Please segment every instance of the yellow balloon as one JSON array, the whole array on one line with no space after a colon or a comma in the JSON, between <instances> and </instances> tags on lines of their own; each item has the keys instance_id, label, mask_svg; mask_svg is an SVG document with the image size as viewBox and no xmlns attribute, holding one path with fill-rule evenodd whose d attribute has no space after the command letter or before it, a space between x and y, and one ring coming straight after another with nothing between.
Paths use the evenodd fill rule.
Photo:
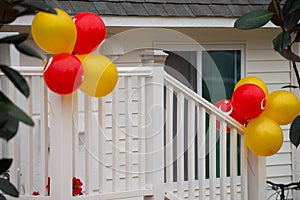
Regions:
<instances>
[{"instance_id":1,"label":"yellow balloon","mask_svg":"<svg viewBox=\"0 0 300 200\"><path fill-rule=\"evenodd\" d=\"M32 23L31 30L32 36L37 45L46 52L51 54L68 53L72 53L75 45L77 34L76 26L71 17L64 11L55 7L57 14L52 14L44 12L38 12L35 16Z\"/></svg>"},{"instance_id":2,"label":"yellow balloon","mask_svg":"<svg viewBox=\"0 0 300 200\"><path fill-rule=\"evenodd\" d=\"M83 69L84 75L83 81L79 89L86 94L93 97L102 97L112 92L116 85L118 80L118 73L116 68L113 62L108 58L102 55L96 54L87 54L83 55L77 55L83 65Z\"/></svg>"},{"instance_id":3,"label":"yellow balloon","mask_svg":"<svg viewBox=\"0 0 300 200\"><path fill-rule=\"evenodd\" d=\"M273 92L267 96L266 106L264 111L262 114L272 119L281 125L285 125L291 123L298 115L300 111L300 103L297 97L297 96L290 92L283 90L279 90L274 92Z\"/></svg>"},{"instance_id":4,"label":"yellow balloon","mask_svg":"<svg viewBox=\"0 0 300 200\"><path fill-rule=\"evenodd\" d=\"M267 117L263 116L258 117L250 120L246 127L245 128L245 141L248 147L251 151L257 155L262 156L270 156L276 153L281 147L283 143L283 134L279 124L277 123L273 120Z\"/></svg>"},{"instance_id":5,"label":"yellow balloon","mask_svg":"<svg viewBox=\"0 0 300 200\"><path fill-rule=\"evenodd\" d=\"M268 95L268 89L266 85L262 79L261 81L261 79L254 76L248 76L246 77L245 77L238 81L236 85L235 86L234 90L238 87L244 84L254 84L258 86L264 91L265 95Z\"/></svg>"}]
</instances>

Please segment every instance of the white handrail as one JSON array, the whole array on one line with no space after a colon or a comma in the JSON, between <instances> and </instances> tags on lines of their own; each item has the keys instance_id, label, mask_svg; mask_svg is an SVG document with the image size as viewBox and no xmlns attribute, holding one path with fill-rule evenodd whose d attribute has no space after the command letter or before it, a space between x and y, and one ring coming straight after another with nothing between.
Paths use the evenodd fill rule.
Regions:
<instances>
[{"instance_id":1,"label":"white handrail","mask_svg":"<svg viewBox=\"0 0 300 200\"><path fill-rule=\"evenodd\" d=\"M119 77L132 76L140 76L147 77L152 76L152 67L141 67L137 66L139 67L117 67ZM12 66L10 67L16 70L25 76L42 76L43 74L43 67L37 66ZM1 73L0 71L0 75L3 75L2 71Z\"/></svg>"},{"instance_id":2,"label":"white handrail","mask_svg":"<svg viewBox=\"0 0 300 200\"><path fill-rule=\"evenodd\" d=\"M208 111L213 113L219 118L224 120L237 129L240 134L243 134L244 132L244 126L243 126L235 120L227 115L219 109L206 100L198 94L196 93L186 86L179 81L174 78L166 72L165 73L165 81L173 86L174 91L179 91L185 95L187 99L191 99L200 104Z\"/></svg>"}]
</instances>

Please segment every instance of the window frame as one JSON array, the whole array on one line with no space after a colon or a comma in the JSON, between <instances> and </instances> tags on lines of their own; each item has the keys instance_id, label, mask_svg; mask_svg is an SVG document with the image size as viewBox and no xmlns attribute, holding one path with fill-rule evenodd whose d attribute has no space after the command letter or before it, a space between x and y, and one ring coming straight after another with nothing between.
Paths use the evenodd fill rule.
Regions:
<instances>
[{"instance_id":1,"label":"window frame","mask_svg":"<svg viewBox=\"0 0 300 200\"><path fill-rule=\"evenodd\" d=\"M160 49L168 51L187 51L196 52L196 70L202 74L202 52L205 51L210 51L216 50L214 51L223 50L240 50L241 52L241 78L245 77L246 70L245 69L245 44L241 43L231 44L233 43L208 43L201 45L195 41L195 42L191 43L179 42L154 42L154 47ZM197 93L202 96L202 78L199 78L199 73L197 73Z\"/></svg>"}]
</instances>

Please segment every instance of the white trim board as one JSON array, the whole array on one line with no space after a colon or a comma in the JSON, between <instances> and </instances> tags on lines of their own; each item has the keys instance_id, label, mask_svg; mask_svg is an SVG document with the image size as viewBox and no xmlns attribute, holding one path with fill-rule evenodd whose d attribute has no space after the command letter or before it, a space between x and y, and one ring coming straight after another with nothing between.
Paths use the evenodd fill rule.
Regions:
<instances>
[{"instance_id":1,"label":"white trim board","mask_svg":"<svg viewBox=\"0 0 300 200\"><path fill-rule=\"evenodd\" d=\"M188 17L145 17L123 16L101 16L106 26L111 27L210 27L215 28L219 27L228 28L233 28L236 18L209 17L192 17L194 18ZM23 16L16 19L11 25L22 26L20 25L27 26L31 25L34 16ZM271 23L267 23L263 28L277 28Z\"/></svg>"}]
</instances>

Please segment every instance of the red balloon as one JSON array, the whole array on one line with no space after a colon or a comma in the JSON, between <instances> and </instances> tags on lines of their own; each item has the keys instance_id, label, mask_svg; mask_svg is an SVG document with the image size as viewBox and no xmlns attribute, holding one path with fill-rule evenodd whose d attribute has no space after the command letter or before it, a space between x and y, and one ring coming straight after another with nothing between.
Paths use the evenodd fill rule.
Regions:
<instances>
[{"instance_id":1,"label":"red balloon","mask_svg":"<svg viewBox=\"0 0 300 200\"><path fill-rule=\"evenodd\" d=\"M265 107L266 101L266 97L264 91L258 86L254 84L244 84L240 86L234 91L234 92L232 96L232 104L237 114L245 118L251 119L254 118L258 117L263 111Z\"/></svg>"},{"instance_id":2,"label":"red balloon","mask_svg":"<svg viewBox=\"0 0 300 200\"><path fill-rule=\"evenodd\" d=\"M78 89L82 82L83 74L83 70L82 65L79 59L75 56L71 54L67 53L60 53L62 54L58 54L53 57L51 57L45 65L44 70L44 79L46 84L50 90L58 94L65 95L65 94L69 94Z\"/></svg>"},{"instance_id":3,"label":"red balloon","mask_svg":"<svg viewBox=\"0 0 300 200\"><path fill-rule=\"evenodd\" d=\"M241 124L245 126L247 123L247 119L238 115L233 108L232 101L233 100L227 99L223 99L225 100L221 100L215 103L214 105L217 107L222 111L227 114L231 117L237 121ZM216 123L217 130L220 130L220 123L217 119L217 125ZM230 128L228 127L227 126L226 132L230 132Z\"/></svg>"},{"instance_id":4,"label":"red balloon","mask_svg":"<svg viewBox=\"0 0 300 200\"><path fill-rule=\"evenodd\" d=\"M76 26L77 32L77 38L73 52L73 53L81 55L82 54L87 54L95 50L101 43L105 38L106 36L106 27L104 23L101 18L97 15L93 13L89 12L83 12L78 14L73 17L73 20Z\"/></svg>"}]
</instances>

